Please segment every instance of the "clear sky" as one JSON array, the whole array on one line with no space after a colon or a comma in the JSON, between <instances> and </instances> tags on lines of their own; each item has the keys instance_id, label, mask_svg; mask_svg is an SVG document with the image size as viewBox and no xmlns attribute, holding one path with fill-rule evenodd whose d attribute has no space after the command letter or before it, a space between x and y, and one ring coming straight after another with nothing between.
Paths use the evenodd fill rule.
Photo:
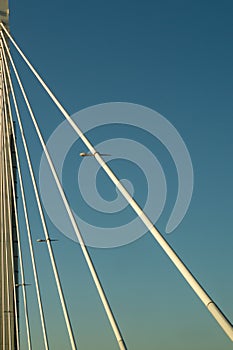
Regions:
<instances>
[{"instance_id":1,"label":"clear sky","mask_svg":"<svg viewBox=\"0 0 233 350\"><path fill-rule=\"evenodd\" d=\"M148 107L160 113L170 121L183 138L191 156L194 172L194 188L192 200L186 216L177 228L169 235L164 231L177 194L177 174L172 160L161 144L150 142L150 137L124 128L118 130L117 138L129 133L132 140L137 138L157 156L165 172L168 188L167 199L164 210L157 223L158 228L229 319L233 322L233 277L232 273L233 253L232 210L233 206L232 123L233 101L233 4L231 0L215 1L171 1L111 1L36 1L22 0L10 2L10 27L13 36L71 115L87 107L113 101L134 103ZM136 350L198 350L227 350L232 348L232 344L148 232L134 243L112 249L89 249L129 349ZM59 239L54 248L79 349L90 350L104 350L117 349L116 343L78 244L63 236L48 219L51 236ZM35 245L51 349L69 349L68 339L60 308L45 246ZM44 136L46 141L63 118L35 82L12 48L13 54L22 74ZM78 156L83 147L78 142L67 158L63 175L65 189L76 211L82 210L74 201L78 191L75 179L80 160ZM17 131L34 241L42 235L19 135ZM43 349L34 289L33 286L28 288L34 350ZM23 117L37 179L42 151L26 112ZM125 177L129 165L129 173L133 174L139 202L144 202L146 190L141 173L136 173L130 164L115 162L119 176ZM112 129L101 129L89 134L93 143L107 139ZM23 237L27 280L33 283L26 241ZM22 349L26 349L25 340L25 327L22 320L21 327ZM106 194L102 188L102 195L111 200L111 187ZM107 180L99 174L99 189ZM19 197L19 215L23 214ZM131 213L127 212L123 219L131 218ZM24 235L23 220L21 226Z\"/></svg>"}]
</instances>

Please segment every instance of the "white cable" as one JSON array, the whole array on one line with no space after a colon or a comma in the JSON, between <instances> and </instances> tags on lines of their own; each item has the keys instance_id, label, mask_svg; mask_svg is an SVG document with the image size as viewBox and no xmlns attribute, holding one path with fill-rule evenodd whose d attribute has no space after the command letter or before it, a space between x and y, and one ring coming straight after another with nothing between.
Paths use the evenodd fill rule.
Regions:
<instances>
[{"instance_id":1,"label":"white cable","mask_svg":"<svg viewBox=\"0 0 233 350\"><path fill-rule=\"evenodd\" d=\"M5 134L5 148L4 146L6 165L5 164L6 184L7 204L8 222L9 232L8 232L10 251L11 260L12 278L13 291L14 307L14 312L13 317L10 318L13 323L13 328L15 325L15 332L16 346L17 350L19 350L19 336L18 317L17 298L16 294L15 271L14 257L13 244L12 217L10 213L12 212L11 207L11 202L10 196L12 199L11 193L11 189L9 185L9 177L11 177L12 165L11 153L10 146L10 137L8 127L7 112L6 91L6 85L4 80L2 91L3 91L4 110L5 118L3 118L3 126ZM9 174L8 172L9 169Z\"/></svg>"},{"instance_id":2,"label":"white cable","mask_svg":"<svg viewBox=\"0 0 233 350\"><path fill-rule=\"evenodd\" d=\"M5 256L6 288L7 304L7 308L5 311L6 315L7 313L8 329L8 344L9 350L13 349L12 348L11 323L11 311L12 313L10 302L10 275L12 271L10 271L9 260L8 256L10 247L10 239L9 235L11 234L8 225L8 218L9 214L7 206L7 200L6 183L7 175L6 171L7 165L7 161L5 157L5 146L6 148L5 139L6 137L4 128L3 126L4 133L3 131L4 143L3 164L4 180L3 185L4 207L4 219L5 241Z\"/></svg>"},{"instance_id":3,"label":"white cable","mask_svg":"<svg viewBox=\"0 0 233 350\"><path fill-rule=\"evenodd\" d=\"M26 200L24 192L24 188L21 174L18 169L19 180L22 197L23 207L26 224L28 237L29 246L34 277L36 288L37 299L39 308L41 324L45 349L48 350L49 348L48 344L48 340L46 326L45 322L44 313L42 302L40 289L37 270L35 258L34 254L34 250L32 242L30 225L29 222L28 212L27 207ZM7 68L6 64L5 63L5 68ZM4 55L4 51L3 49L3 53Z\"/></svg>"},{"instance_id":4,"label":"white cable","mask_svg":"<svg viewBox=\"0 0 233 350\"><path fill-rule=\"evenodd\" d=\"M6 189L6 176L7 178L6 169L7 165L5 157L5 146L6 148L5 139L6 137L4 127L4 121L3 123L3 152L2 156L3 174L3 218L4 228L5 250L5 264L6 286L6 303L7 309L4 310L4 312L7 316L7 324L8 342L8 346L9 350L12 350L11 326L10 312L11 314L12 310L10 310L10 303L9 272L10 274L9 269L8 263L9 264L8 258L9 242L9 231L7 225L7 216L10 214L7 212L6 201L7 201L6 196L7 198ZM7 341L6 344L7 346Z\"/></svg>"},{"instance_id":5,"label":"white cable","mask_svg":"<svg viewBox=\"0 0 233 350\"><path fill-rule=\"evenodd\" d=\"M119 348L122 350L126 350L126 346L125 344L118 325L116 321L102 286L95 268L81 234L78 227L72 211L70 207L67 199L59 179L47 148L42 136L34 115L27 97L25 92L20 78L8 48L6 45L4 45L11 63L13 69L20 88L28 109L35 128L48 162L52 173L66 209L79 242L83 253L95 284L100 297L112 328L118 343ZM2 35L3 40L5 44L6 44L4 36Z\"/></svg>"},{"instance_id":6,"label":"white cable","mask_svg":"<svg viewBox=\"0 0 233 350\"><path fill-rule=\"evenodd\" d=\"M23 257L21 245L21 237L19 228L19 224L17 208L16 197L16 192L14 178L13 170L14 169L10 168L11 174L12 192L13 201L15 216L16 231L18 246L18 248L20 267L21 282L20 286L22 286L23 297L24 311L26 327L27 339L28 345L28 349L31 350L31 337L29 323L29 319L27 303L27 298L25 280L24 272ZM8 89L7 91L7 101L9 108L10 118L12 131L14 132L14 127L12 121L12 117L11 113L9 96ZM5 77L4 81L6 86L6 80L5 68L3 64L3 76ZM9 155L11 164L12 164L11 153L9 148ZM7 126L7 137L9 137L8 123ZM15 149L17 150L15 143L14 145Z\"/></svg>"},{"instance_id":7,"label":"white cable","mask_svg":"<svg viewBox=\"0 0 233 350\"><path fill-rule=\"evenodd\" d=\"M0 115L0 162L1 166L0 171L0 229L1 251L1 312L1 318L2 320L1 325L2 327L0 331L0 336L2 348L6 347L5 346L5 316L4 311L5 307L4 305L5 301L4 292L4 244L3 221L3 196L2 198L3 192L3 169L2 165L3 143L2 123L3 115L3 95L1 92L0 106L1 104ZM1 74L1 88L3 83L3 78ZM0 68L2 72L2 60L0 63Z\"/></svg>"},{"instance_id":8,"label":"white cable","mask_svg":"<svg viewBox=\"0 0 233 350\"><path fill-rule=\"evenodd\" d=\"M182 261L146 215L137 203L131 196L112 171L82 132L74 122L66 111L48 87L25 56L2 23L1 24L2 28L28 66L42 85L53 101L88 148L90 152L94 155L96 160L105 171L109 177L116 186L133 209L162 248L191 287L213 316L231 340L233 341L233 327L231 323L217 306L197 280L192 274Z\"/></svg>"},{"instance_id":9,"label":"white cable","mask_svg":"<svg viewBox=\"0 0 233 350\"><path fill-rule=\"evenodd\" d=\"M5 141L6 135L5 137L4 122L4 101L3 92L2 93L2 109L1 113L2 135L1 157L2 173L2 187L3 205L2 220L3 224L4 250L4 257L3 261L4 277L5 280L4 285L4 297L6 291L6 306L4 302L3 317L7 319L7 325L5 326L5 330L8 334L7 341L5 338L5 344L8 345L9 350L13 349L12 348L11 339L11 324L10 311L11 313L10 307L9 284L9 274L10 276L8 258L9 242L8 238L9 234L7 223L7 218L9 214L7 211L6 202L7 202L6 185L6 179L7 175L6 170L5 147L6 147ZM1 81L2 87L2 91L3 89L3 80L1 76L2 83Z\"/></svg>"},{"instance_id":10,"label":"white cable","mask_svg":"<svg viewBox=\"0 0 233 350\"><path fill-rule=\"evenodd\" d=\"M5 245L4 228L3 219L4 221L3 206L3 132L2 123L3 113L1 108L1 115L0 113L1 123L1 130L0 149L1 153L0 154L1 170L0 168L1 180L0 196L1 210L0 214L1 216L1 223L0 221L1 229L1 275L2 279L1 283L2 283L1 287L2 287L1 291L2 307L1 313L2 315L2 345L2 349L5 349L6 338L5 335L6 331L5 318L5 271L4 267L5 253ZM1 99L2 101L3 99L3 95Z\"/></svg>"},{"instance_id":11,"label":"white cable","mask_svg":"<svg viewBox=\"0 0 233 350\"><path fill-rule=\"evenodd\" d=\"M4 225L3 220L4 216L3 201L3 171L1 171L1 244L2 242L1 249L1 265L2 285L1 297L2 299L2 308L1 312L2 316L2 346L3 350L5 348L6 340L6 322L5 303L5 298L6 300L5 293L5 287L6 283L5 274L5 242ZM2 156L1 159L1 164L3 164L2 161Z\"/></svg>"},{"instance_id":12,"label":"white cable","mask_svg":"<svg viewBox=\"0 0 233 350\"><path fill-rule=\"evenodd\" d=\"M32 166L30 157L26 141L22 127L21 127L23 143L25 150L28 165L31 177L34 190L39 211L41 219L43 229L48 249L53 271L58 292L66 325L71 345L72 350L76 350L77 348L69 316L62 287L54 255L53 250L48 231L46 223L43 212L41 201L39 195L38 189L36 184L34 172ZM17 149L16 140L12 119L12 115L10 115L10 119L14 146L15 147L17 167L18 167L20 173L21 173L21 169L19 161L19 157ZM19 113L18 106L16 106L17 102L15 96L13 85L9 74L8 76L8 80L12 94L15 105L15 109L17 114ZM9 93L7 97L8 101L9 106L10 104Z\"/></svg>"}]
</instances>

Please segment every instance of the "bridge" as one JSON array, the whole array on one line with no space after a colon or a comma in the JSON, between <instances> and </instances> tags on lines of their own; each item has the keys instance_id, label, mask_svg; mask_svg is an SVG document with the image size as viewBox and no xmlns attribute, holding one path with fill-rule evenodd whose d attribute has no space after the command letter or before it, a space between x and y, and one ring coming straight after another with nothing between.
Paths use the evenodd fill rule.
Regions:
<instances>
[{"instance_id":1,"label":"bridge","mask_svg":"<svg viewBox=\"0 0 233 350\"><path fill-rule=\"evenodd\" d=\"M21 113L21 106L18 101L18 92L15 87L16 83L22 95L27 111L44 153L65 209L80 246L85 261L114 335L116 343L121 350L127 349L127 334L123 334L119 323L109 300L108 295L102 284L100 277L69 203L67 197L57 173L50 153L41 132L39 123L37 119L15 62L11 54L10 45L14 47L31 72L70 125L80 138L89 153L82 153L82 156L91 156L100 166L141 220L156 241L202 302L229 338L233 341L233 327L231 323L193 275L188 268L164 238L120 181L109 166L104 155L98 152L71 117L47 85L28 59L12 36L9 29L9 13L7 1L1 1L0 10L0 46L1 50L0 65L0 101L1 105L0 126L0 165L0 200L1 240L0 305L0 348L4 350L21 349L19 319L21 315L18 310L23 310L27 339L27 348L32 350L32 340L31 323L29 313L28 292L29 284L25 274L25 266L22 245L22 235L26 234L30 255L30 261L33 273L33 284L36 290L37 305L39 312L44 349L50 348L42 295L32 232L33 229L28 212L28 202L22 170L21 160L19 155L15 129L15 123L20 131L19 137L22 141L24 151L38 210L40 223L43 229L43 237L37 241L46 245L54 278L66 329L69 341L66 347L74 350L79 348L79 343L74 331L67 301L64 293L54 249L55 241L50 232L33 166ZM17 202L18 196L22 202L23 218L26 224L26 232L21 232L20 227L21 216L18 215ZM19 305L19 293L22 293L23 305L21 309Z\"/></svg>"}]
</instances>

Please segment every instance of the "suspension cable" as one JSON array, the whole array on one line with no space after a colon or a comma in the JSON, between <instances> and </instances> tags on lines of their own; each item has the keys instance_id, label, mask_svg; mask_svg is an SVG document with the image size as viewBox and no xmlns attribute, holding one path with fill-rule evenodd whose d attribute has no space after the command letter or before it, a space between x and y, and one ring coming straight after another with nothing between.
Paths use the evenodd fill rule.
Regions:
<instances>
[{"instance_id":1,"label":"suspension cable","mask_svg":"<svg viewBox=\"0 0 233 350\"><path fill-rule=\"evenodd\" d=\"M20 167L18 167L18 171L20 187L21 191L23 206L24 213L27 231L28 237L29 246L33 271L34 279L36 288L36 292L39 310L43 336L44 344L46 350L48 350L49 349L47 333L44 315L44 312L42 302L40 289L37 270L35 258L34 254L34 250L32 241L30 224L29 223L29 219L26 201L24 189L24 187L21 174ZM5 68L8 72L8 68L6 64L6 59L5 61ZM5 60L5 54L3 49L3 56Z\"/></svg>"},{"instance_id":2,"label":"suspension cable","mask_svg":"<svg viewBox=\"0 0 233 350\"><path fill-rule=\"evenodd\" d=\"M13 195L13 200L15 216L16 232L18 244L19 260L20 264L20 268L21 282L20 286L22 286L23 297L24 311L26 327L27 339L28 345L28 349L31 350L31 336L30 332L29 319L27 303L27 298L26 287L24 271L23 257L21 245L21 237L19 227L18 212L17 210L16 193L13 170L14 169L10 168L11 174L11 179ZM12 117L10 105L9 94L7 89L7 101L9 108L10 119L12 131L14 134L14 126L12 122ZM3 72L5 87L7 86L5 68L3 64ZM12 161L10 149L8 149L9 153L10 161L12 164ZM9 137L9 131L8 124L6 124L7 126L7 137ZM14 148L17 152L17 148L15 143Z\"/></svg>"},{"instance_id":3,"label":"suspension cable","mask_svg":"<svg viewBox=\"0 0 233 350\"><path fill-rule=\"evenodd\" d=\"M6 186L7 202L8 222L9 232L8 232L10 251L11 260L12 278L13 291L14 305L14 317L12 317L15 322L15 332L16 346L17 350L19 350L19 335L18 316L17 299L16 290L15 275L14 271L15 271L14 257L13 244L12 219L10 213L13 212L11 207L10 192L11 190L9 184L9 177L11 177L12 166L12 162L10 148L10 141L9 143L10 137L8 127L7 113L6 94L6 86L4 81L2 88L3 93L4 109L4 114L5 118L3 118L3 125L5 136L5 145L4 149L5 163L5 168L4 166L6 177Z\"/></svg>"},{"instance_id":4,"label":"suspension cable","mask_svg":"<svg viewBox=\"0 0 233 350\"><path fill-rule=\"evenodd\" d=\"M3 180L3 167L1 170L1 244L2 242L1 249L1 265L2 285L1 297L2 299L2 308L1 312L2 316L2 344L3 348L5 348L6 338L6 323L5 302L6 298L5 295L5 287L6 283L5 272L5 242L4 225L4 221L3 223L4 217L4 210L3 205L4 207L3 200L3 185L4 187ZM1 155L1 163L3 166L3 158Z\"/></svg>"},{"instance_id":5,"label":"suspension cable","mask_svg":"<svg viewBox=\"0 0 233 350\"><path fill-rule=\"evenodd\" d=\"M6 183L7 173L6 169L7 165L7 161L5 156L6 140L6 136L4 127L5 111L4 105L3 82L3 76L1 73L1 91L2 95L1 112L2 142L1 147L1 154L2 176L2 226L3 248L3 261L2 259L3 267L4 281L3 285L4 291L3 289L4 308L3 306L4 328L4 339L3 343L8 345L9 349L12 350L11 325L11 321L10 312L11 314L10 305L10 292L9 294L10 287L10 283L9 279L10 274L8 261L9 245L10 245L9 234L10 227L7 227L8 221L9 212L7 212L7 203Z\"/></svg>"},{"instance_id":6,"label":"suspension cable","mask_svg":"<svg viewBox=\"0 0 233 350\"><path fill-rule=\"evenodd\" d=\"M10 240L9 242L9 228L7 225L7 217L9 214L9 212L7 212L7 206L6 201L7 203L6 182L7 174L6 170L7 166L7 161L5 157L6 137L4 125L4 121L3 123L3 150L4 150L2 155L3 165L3 201L4 205L3 208L3 212L4 222L3 220L4 228L5 252L5 263L6 285L6 301L7 307L4 311L7 317L8 344L9 350L12 350L11 324L11 320L10 315L12 311L10 308L10 284L9 277L10 271L8 257Z\"/></svg>"},{"instance_id":7,"label":"suspension cable","mask_svg":"<svg viewBox=\"0 0 233 350\"><path fill-rule=\"evenodd\" d=\"M125 344L118 325L114 316L99 278L89 253L75 219L57 174L53 163L39 128L34 115L21 81L14 63L8 48L6 44L5 39L3 35L4 46L6 50L21 91L23 96L32 120L39 139L45 154L52 173L60 194L73 227L77 237L84 256L90 271L100 297L107 315L113 331L117 340L119 348L122 350L126 350L126 346Z\"/></svg>"},{"instance_id":8,"label":"suspension cable","mask_svg":"<svg viewBox=\"0 0 233 350\"><path fill-rule=\"evenodd\" d=\"M46 242L52 267L55 280L59 296L66 325L69 337L72 350L76 350L77 348L71 324L64 295L59 275L51 242L49 235L47 226L43 211L38 189L36 182L34 173L29 153L21 122L20 124L20 128L24 147L31 178L33 186L37 204L38 207ZM19 111L16 100L13 85L9 75L8 80L12 94L15 109L17 115L19 115ZM17 167L20 168L19 161L19 157L17 149L15 133L13 128L12 130L13 141L16 152ZM11 128L13 126L12 115L10 115ZM9 93L7 97L8 104L10 105ZM4 65L4 72L5 70L5 64ZM5 62L5 56L3 61ZM20 117L18 117L18 118L20 122Z\"/></svg>"},{"instance_id":9,"label":"suspension cable","mask_svg":"<svg viewBox=\"0 0 233 350\"><path fill-rule=\"evenodd\" d=\"M191 287L203 303L231 340L233 341L233 326L227 318L210 297L204 289L172 248L140 207L136 201L131 196L97 151L95 149L86 137L74 122L55 96L42 79L28 60L2 23L1 24L2 28L23 59L49 95L53 101L88 148L89 150L94 156L97 161L124 197L147 228L148 230L156 240Z\"/></svg>"},{"instance_id":10,"label":"suspension cable","mask_svg":"<svg viewBox=\"0 0 233 350\"><path fill-rule=\"evenodd\" d=\"M0 201L1 209L0 213L1 217L0 225L1 231L1 274L2 278L1 285L2 286L1 293L1 299L2 299L1 303L2 309L1 308L2 328L2 348L5 349L5 345L6 339L5 335L6 331L5 318L6 314L5 313L5 271L4 266L5 266L4 262L5 258L5 247L4 226L4 215L3 211L4 211L3 207L4 203L3 194L3 125L2 121L3 117L3 93L1 96L1 105L0 116L1 120L0 127L1 127L0 132L0 137L1 135L0 142L0 164L1 162L0 177L1 182L0 185ZM3 61L1 61L1 71L2 69ZM1 77L1 85L2 83L2 75Z\"/></svg>"}]
</instances>

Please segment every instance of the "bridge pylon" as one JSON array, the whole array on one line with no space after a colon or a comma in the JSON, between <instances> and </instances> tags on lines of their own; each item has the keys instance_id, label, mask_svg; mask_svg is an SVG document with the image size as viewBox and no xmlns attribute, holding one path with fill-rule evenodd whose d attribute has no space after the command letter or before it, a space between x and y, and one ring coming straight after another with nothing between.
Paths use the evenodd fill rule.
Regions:
<instances>
[{"instance_id":1,"label":"bridge pylon","mask_svg":"<svg viewBox=\"0 0 233 350\"><path fill-rule=\"evenodd\" d=\"M15 215L13 201L13 193L12 188L11 173L14 174L14 180L16 184L16 177L15 154L13 144L11 138L12 131L10 126L9 117L9 107L5 98L4 100L4 89L8 89L3 78L3 68L2 47L0 47L0 132L0 350L13 350L18 349L16 339L17 337L16 324L18 324L18 292L16 287L18 283L18 248L15 224ZM8 0L0 0L0 21L9 29L9 11ZM6 125L10 131L9 135L6 131ZM11 154L8 153L9 149Z\"/></svg>"}]
</instances>

